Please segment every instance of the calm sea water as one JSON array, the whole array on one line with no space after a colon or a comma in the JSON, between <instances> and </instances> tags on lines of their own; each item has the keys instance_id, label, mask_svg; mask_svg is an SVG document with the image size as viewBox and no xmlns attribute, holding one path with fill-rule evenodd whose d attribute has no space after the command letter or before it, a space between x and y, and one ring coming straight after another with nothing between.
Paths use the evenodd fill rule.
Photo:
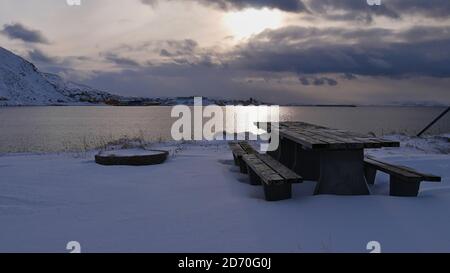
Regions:
<instances>
[{"instance_id":1,"label":"calm sea water","mask_svg":"<svg viewBox=\"0 0 450 273\"><path fill-rule=\"evenodd\" d=\"M111 141L123 138L132 138L137 137L149 141L170 140L170 129L174 120L170 118L171 107L32 107L0 108L0 153L10 152L71 151L93 148ZM350 130L363 133L371 132L380 135L395 133L402 133L412 135L416 134L445 109L437 107L353 107L281 107L280 118L284 121L303 121L335 128ZM428 134L435 134L450 133L450 113L431 128Z\"/></svg>"}]
</instances>

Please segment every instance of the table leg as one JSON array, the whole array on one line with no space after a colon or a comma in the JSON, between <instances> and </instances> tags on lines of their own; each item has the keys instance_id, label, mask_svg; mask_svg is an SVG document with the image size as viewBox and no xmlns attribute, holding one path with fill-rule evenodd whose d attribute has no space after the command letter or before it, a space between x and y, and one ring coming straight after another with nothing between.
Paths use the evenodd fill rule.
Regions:
<instances>
[{"instance_id":1,"label":"table leg","mask_svg":"<svg viewBox=\"0 0 450 273\"><path fill-rule=\"evenodd\" d=\"M320 178L315 190L315 194L325 194L348 195L366 195L370 194L367 185L364 174L364 166L363 162L364 158L364 154L362 149L358 150L326 151L321 152L320 159Z\"/></svg>"},{"instance_id":2,"label":"table leg","mask_svg":"<svg viewBox=\"0 0 450 273\"><path fill-rule=\"evenodd\" d=\"M309 150L305 150L300 144L297 144L295 155L295 163L293 171L300 175L304 180L317 181L319 180L320 172L320 152L316 151Z\"/></svg>"},{"instance_id":3,"label":"table leg","mask_svg":"<svg viewBox=\"0 0 450 273\"><path fill-rule=\"evenodd\" d=\"M293 169L295 162L296 143L288 139L285 138L280 140L280 156L279 161L284 165L290 169Z\"/></svg>"},{"instance_id":4,"label":"table leg","mask_svg":"<svg viewBox=\"0 0 450 273\"><path fill-rule=\"evenodd\" d=\"M281 147L282 143L281 138L280 139L279 144L276 150L272 151L267 151L267 154L278 161L280 160L281 151Z\"/></svg>"}]
</instances>

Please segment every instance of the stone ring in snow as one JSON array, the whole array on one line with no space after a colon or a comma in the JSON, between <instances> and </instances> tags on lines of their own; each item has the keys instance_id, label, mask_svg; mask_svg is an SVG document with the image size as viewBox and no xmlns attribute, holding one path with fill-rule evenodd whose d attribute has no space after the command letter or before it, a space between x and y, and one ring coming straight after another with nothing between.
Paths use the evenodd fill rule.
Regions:
<instances>
[{"instance_id":1,"label":"stone ring in snow","mask_svg":"<svg viewBox=\"0 0 450 273\"><path fill-rule=\"evenodd\" d=\"M100 151L95 157L95 161L97 164L110 166L115 165L120 165L139 166L160 164L164 162L167 158L169 154L169 151L157 150L133 149L125 149L121 150Z\"/></svg>"}]
</instances>

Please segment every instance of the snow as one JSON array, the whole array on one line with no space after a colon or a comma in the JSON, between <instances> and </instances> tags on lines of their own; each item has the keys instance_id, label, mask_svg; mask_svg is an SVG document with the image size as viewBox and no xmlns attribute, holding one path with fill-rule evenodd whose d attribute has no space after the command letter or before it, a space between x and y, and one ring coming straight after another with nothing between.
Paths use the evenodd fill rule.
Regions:
<instances>
[{"instance_id":1,"label":"snow","mask_svg":"<svg viewBox=\"0 0 450 273\"><path fill-rule=\"evenodd\" d=\"M399 141L401 143L402 151L405 152L414 153L443 154L450 154L450 134L443 134L441 135L433 136L413 137L405 135L389 135L384 137L384 138L395 141ZM398 149L386 149L382 151L392 151L396 154L398 154Z\"/></svg>"},{"instance_id":2,"label":"snow","mask_svg":"<svg viewBox=\"0 0 450 273\"><path fill-rule=\"evenodd\" d=\"M120 96L113 95L103 91L95 89L91 87L84 85L65 80L59 76L54 74L46 73L41 73L58 91L69 99L74 102L81 102L102 103L109 100L120 100L124 98Z\"/></svg>"},{"instance_id":3,"label":"snow","mask_svg":"<svg viewBox=\"0 0 450 273\"><path fill-rule=\"evenodd\" d=\"M57 75L40 72L36 66L17 55L1 47L0 48L0 106L32 106L55 105L89 105L89 103L102 103L108 100L120 100L122 97L109 94L109 93L94 89L88 86L66 81Z\"/></svg>"},{"instance_id":4,"label":"snow","mask_svg":"<svg viewBox=\"0 0 450 273\"><path fill-rule=\"evenodd\" d=\"M0 101L0 106L5 105L47 105L64 101L66 98L60 93L41 75L35 66L18 56L0 47L0 97L2 98Z\"/></svg>"},{"instance_id":5,"label":"snow","mask_svg":"<svg viewBox=\"0 0 450 273\"><path fill-rule=\"evenodd\" d=\"M370 241L380 241L383 252L450 252L450 185L450 154L434 152L436 144L431 143L426 151L409 147L375 150L369 153L386 160L399 163L442 176L442 183L422 183L419 198L392 197L388 195L389 184L387 175L378 175L370 196L313 196L314 181L295 185L292 199L278 202L265 202L262 187L249 185L247 176L239 173L238 167L234 166L231 153L224 142L154 143L151 149L169 149L172 156L162 165L136 167L124 166L105 167L95 164L93 160L96 151L76 154L7 154L0 157L0 252L68 252L65 248L68 241L79 241L83 252L332 252L368 252L365 245Z\"/></svg>"}]
</instances>

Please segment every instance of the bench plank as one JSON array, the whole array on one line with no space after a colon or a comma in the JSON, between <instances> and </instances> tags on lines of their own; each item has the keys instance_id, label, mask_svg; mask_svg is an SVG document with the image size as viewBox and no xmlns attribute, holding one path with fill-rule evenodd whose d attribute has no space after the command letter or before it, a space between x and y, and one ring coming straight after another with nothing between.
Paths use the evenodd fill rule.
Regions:
<instances>
[{"instance_id":1,"label":"bench plank","mask_svg":"<svg viewBox=\"0 0 450 273\"><path fill-rule=\"evenodd\" d=\"M397 165L395 165L380 161L371 157L366 156L364 160L365 170L366 179L368 184L373 184L375 180L376 171L379 170L384 172L390 175L390 195L394 196L413 197L417 196L419 192L421 182L424 181L440 182L441 178L437 176L428 174L423 174L411 168Z\"/></svg>"},{"instance_id":2,"label":"bench plank","mask_svg":"<svg viewBox=\"0 0 450 273\"><path fill-rule=\"evenodd\" d=\"M245 152L241 147L241 146L235 143L229 143L229 146L232 151L235 155L241 154L241 155L245 153Z\"/></svg>"},{"instance_id":3,"label":"bench plank","mask_svg":"<svg viewBox=\"0 0 450 273\"><path fill-rule=\"evenodd\" d=\"M266 201L277 201L291 198L292 194L292 184L302 182L303 179L295 173L268 155L258 153L247 141L242 141L237 143L233 142L229 142L230 149L232 150L236 165L239 165L242 173L248 173L250 180L250 184L255 185L259 185L263 184L265 197Z\"/></svg>"},{"instance_id":4,"label":"bench plank","mask_svg":"<svg viewBox=\"0 0 450 273\"><path fill-rule=\"evenodd\" d=\"M289 183L298 183L302 182L302 177L298 175L294 172L270 156L266 154L256 154L259 159L270 167L274 170Z\"/></svg>"},{"instance_id":5,"label":"bench plank","mask_svg":"<svg viewBox=\"0 0 450 273\"><path fill-rule=\"evenodd\" d=\"M383 162L375 160L371 158L366 157L364 160L364 164L367 166L374 168L389 174L391 175L404 177L406 179L415 181L423 179L422 178L422 177L414 173L412 173L404 169L397 166L393 165Z\"/></svg>"},{"instance_id":6,"label":"bench plank","mask_svg":"<svg viewBox=\"0 0 450 273\"><path fill-rule=\"evenodd\" d=\"M264 163L264 162L255 155L253 154L247 154L243 156L243 160L246 162L247 166L253 170L261 179L265 184L270 185L280 183L282 183L285 179L278 174L271 168L265 164Z\"/></svg>"},{"instance_id":7,"label":"bench plank","mask_svg":"<svg viewBox=\"0 0 450 273\"><path fill-rule=\"evenodd\" d=\"M292 197L292 183L291 183L279 174L257 156L257 154L247 154L242 157L248 167L248 171L252 185L263 184L265 199L267 201L277 201L289 199Z\"/></svg>"},{"instance_id":8,"label":"bench plank","mask_svg":"<svg viewBox=\"0 0 450 273\"><path fill-rule=\"evenodd\" d=\"M244 141L241 141L238 143L243 150L248 154L254 154L258 152L248 143L249 142Z\"/></svg>"},{"instance_id":9,"label":"bench plank","mask_svg":"<svg viewBox=\"0 0 450 273\"><path fill-rule=\"evenodd\" d=\"M228 142L229 146L232 151L235 165L236 165L240 167L240 172L243 173L247 173L247 167L245 162L243 161L242 156L246 154L247 154L238 143L232 142Z\"/></svg>"},{"instance_id":10,"label":"bench plank","mask_svg":"<svg viewBox=\"0 0 450 273\"><path fill-rule=\"evenodd\" d=\"M441 182L441 177L431 174L421 173L409 167L396 165L391 164L377 160L371 157L365 157L364 162L365 164L369 165L389 174L403 176L409 179L419 179L424 181L437 182Z\"/></svg>"}]
</instances>

